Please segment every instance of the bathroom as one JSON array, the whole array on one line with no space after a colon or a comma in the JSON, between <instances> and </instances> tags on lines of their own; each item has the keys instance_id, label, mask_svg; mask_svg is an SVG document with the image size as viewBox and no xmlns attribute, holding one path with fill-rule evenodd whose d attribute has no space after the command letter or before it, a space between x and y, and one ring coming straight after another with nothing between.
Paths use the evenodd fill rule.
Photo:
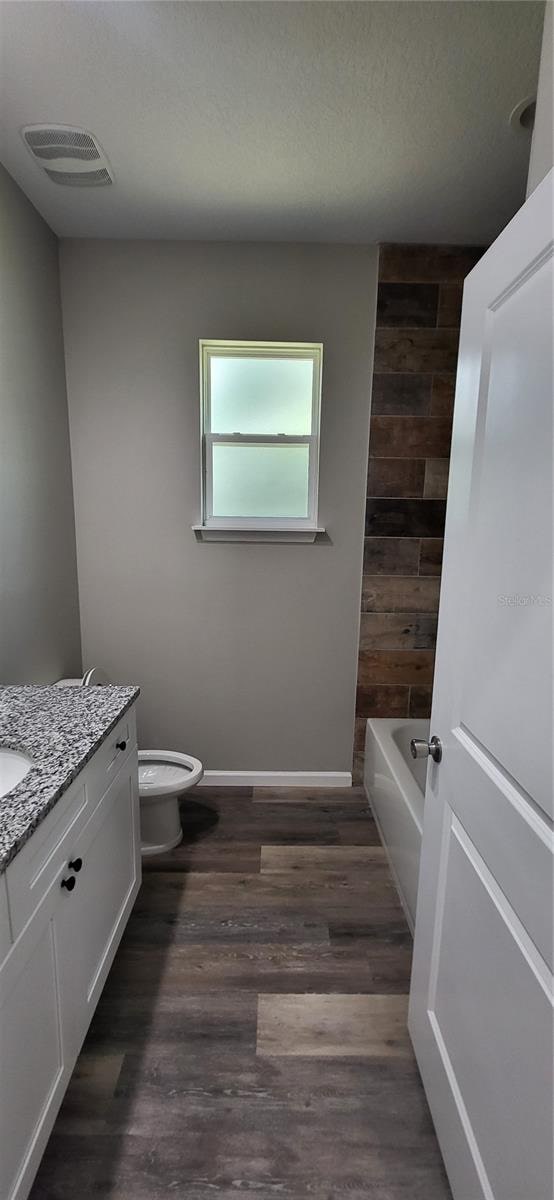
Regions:
<instances>
[{"instance_id":1,"label":"bathroom","mask_svg":"<svg viewBox=\"0 0 554 1200\"><path fill-rule=\"evenodd\" d=\"M0 459L0 1200L149 1200L254 1194L261 1200L552 1200L552 1176L552 373L553 3L450 0L368 3L2 0L0 4Z\"/></svg>"}]
</instances>

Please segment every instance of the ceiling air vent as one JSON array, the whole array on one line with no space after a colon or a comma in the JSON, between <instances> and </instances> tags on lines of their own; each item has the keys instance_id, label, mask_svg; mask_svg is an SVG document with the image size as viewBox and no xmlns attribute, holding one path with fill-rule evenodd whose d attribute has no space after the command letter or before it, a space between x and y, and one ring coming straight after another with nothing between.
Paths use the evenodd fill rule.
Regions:
<instances>
[{"instance_id":1,"label":"ceiling air vent","mask_svg":"<svg viewBox=\"0 0 554 1200\"><path fill-rule=\"evenodd\" d=\"M113 176L105 154L95 137L86 130L74 127L58 125L33 125L22 128L23 140L33 157L52 182L66 186L75 187L102 186L113 183Z\"/></svg>"}]
</instances>

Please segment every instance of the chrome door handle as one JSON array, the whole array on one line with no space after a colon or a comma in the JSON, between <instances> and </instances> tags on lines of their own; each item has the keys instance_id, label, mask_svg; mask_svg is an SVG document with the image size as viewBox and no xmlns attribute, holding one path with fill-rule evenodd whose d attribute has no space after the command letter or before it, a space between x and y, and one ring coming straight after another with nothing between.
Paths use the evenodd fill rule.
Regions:
<instances>
[{"instance_id":1,"label":"chrome door handle","mask_svg":"<svg viewBox=\"0 0 554 1200\"><path fill-rule=\"evenodd\" d=\"M440 740L437 736L432 736L429 741L417 739L411 739L410 744L410 750L411 754L414 759L423 758L430 756L435 763L440 763L442 756L442 744Z\"/></svg>"}]
</instances>

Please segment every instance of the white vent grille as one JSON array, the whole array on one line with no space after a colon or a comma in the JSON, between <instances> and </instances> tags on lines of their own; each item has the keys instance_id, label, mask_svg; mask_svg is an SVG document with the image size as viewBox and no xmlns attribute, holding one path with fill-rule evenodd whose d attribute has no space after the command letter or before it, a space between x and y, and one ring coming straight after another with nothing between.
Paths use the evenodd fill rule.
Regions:
<instances>
[{"instance_id":1,"label":"white vent grille","mask_svg":"<svg viewBox=\"0 0 554 1200\"><path fill-rule=\"evenodd\" d=\"M67 127L28 127L24 132L24 136L27 143L34 151L36 147L52 146L68 148L73 147L87 148L93 150L98 154L94 138L90 134Z\"/></svg>"},{"instance_id":2,"label":"white vent grille","mask_svg":"<svg viewBox=\"0 0 554 1200\"><path fill-rule=\"evenodd\" d=\"M64 147L63 154L63 158L68 158L86 161L99 160L100 156L96 148ZM46 146L32 148L35 157L48 160L60 159L61 155L59 146Z\"/></svg>"},{"instance_id":3,"label":"white vent grille","mask_svg":"<svg viewBox=\"0 0 554 1200\"><path fill-rule=\"evenodd\" d=\"M109 172L103 167L96 170L74 173L66 171L61 171L45 168L46 175L54 182L58 184L75 187L92 186L97 186L111 183L112 182Z\"/></svg>"},{"instance_id":4,"label":"white vent grille","mask_svg":"<svg viewBox=\"0 0 554 1200\"><path fill-rule=\"evenodd\" d=\"M106 155L94 136L86 130L73 127L56 125L35 125L25 127L22 131L23 140L34 159L52 182L67 186L80 187L109 185L113 183L113 176Z\"/></svg>"}]
</instances>

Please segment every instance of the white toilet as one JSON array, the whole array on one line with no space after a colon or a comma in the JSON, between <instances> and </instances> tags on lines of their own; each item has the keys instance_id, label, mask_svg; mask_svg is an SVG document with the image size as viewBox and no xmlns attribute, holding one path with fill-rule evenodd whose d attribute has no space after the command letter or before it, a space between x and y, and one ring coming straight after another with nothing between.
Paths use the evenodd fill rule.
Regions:
<instances>
[{"instance_id":1,"label":"white toilet","mask_svg":"<svg viewBox=\"0 0 554 1200\"><path fill-rule=\"evenodd\" d=\"M182 753L169 751L138 751L141 840L141 851L143 856L159 854L178 845L183 836L178 803L179 796L198 782L204 773L201 761Z\"/></svg>"},{"instance_id":2,"label":"white toilet","mask_svg":"<svg viewBox=\"0 0 554 1200\"><path fill-rule=\"evenodd\" d=\"M196 758L179 752L160 750L138 750L141 841L141 852L144 857L162 853L175 847L182 839L183 834L179 810L179 796L199 782L203 774L203 764ZM81 678L69 678L58 681L57 686L99 686L111 684L110 680L101 668L92 668Z\"/></svg>"}]
</instances>

